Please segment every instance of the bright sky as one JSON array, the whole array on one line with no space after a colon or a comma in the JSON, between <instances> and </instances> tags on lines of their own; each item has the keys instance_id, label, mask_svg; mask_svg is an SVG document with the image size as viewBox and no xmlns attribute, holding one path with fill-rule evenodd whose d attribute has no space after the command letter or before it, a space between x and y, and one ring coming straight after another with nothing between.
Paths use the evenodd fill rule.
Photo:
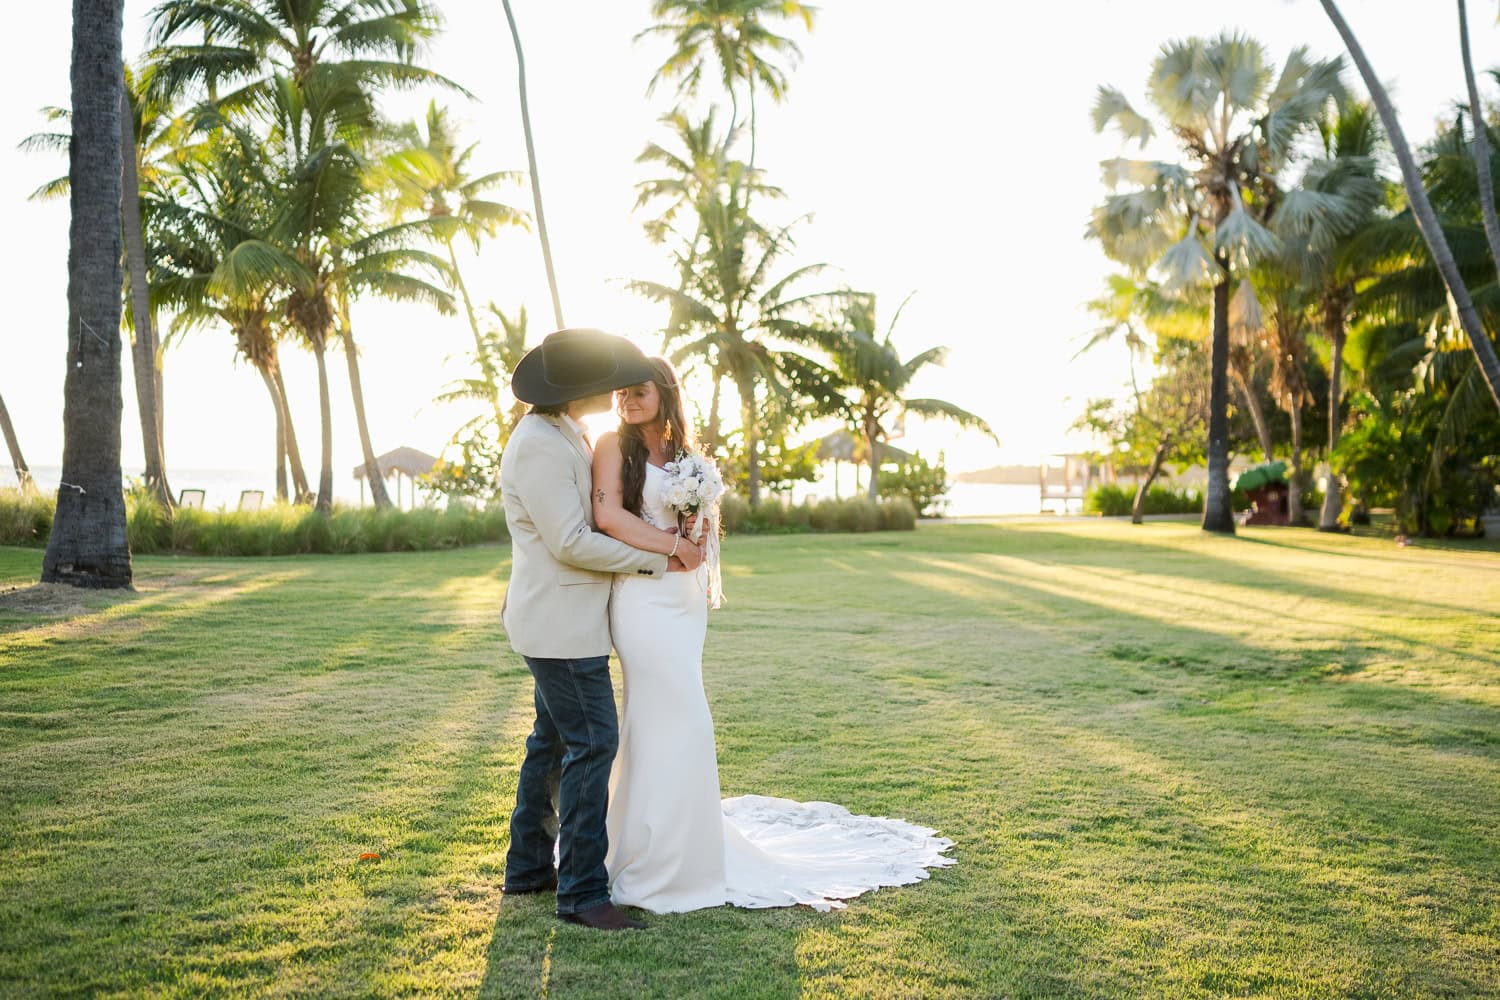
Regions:
<instances>
[{"instance_id":1,"label":"bright sky","mask_svg":"<svg viewBox=\"0 0 1500 1000\"><path fill-rule=\"evenodd\" d=\"M921 378L916 393L949 399L988 418L1002 443L936 426L909 428L906 446L946 450L953 471L1006 462L1031 463L1068 445L1067 428L1090 396L1116 394L1126 378L1122 348L1069 360L1094 325L1082 305L1099 291L1110 265L1083 233L1090 209L1103 196L1097 162L1121 151L1114 135L1095 136L1088 116L1097 84L1117 84L1143 109L1148 66L1163 40L1239 27L1265 43L1278 64L1299 43L1324 56L1342 49L1315 0L1246 4L1199 0L1078 0L1064 4L955 3L924 7L887 0L824 0L811 37L792 27L805 52L784 105L761 99L757 163L790 197L776 213L816 215L801 231L797 263L828 262L838 269L824 281L877 292L883 324L913 290L895 338L906 356L939 344L951 347L948 365ZM650 21L646 0L514 1L526 51L533 123L566 320L626 333L651 350L665 312L620 288L622 278L672 281L668 259L641 234L632 185L648 174L633 161L647 141L664 136L655 119L670 108L670 93L643 93L665 50L630 38ZM68 103L69 4L33 4L28 39L0 62L0 182L0 224L8 233L8 315L0 357L0 388L32 466L60 463L66 308L67 205L28 203L24 196L65 164L14 150L15 142L44 126L36 107ZM437 453L465 413L432 404L473 342L463 319L370 301L354 305L375 450L407 445ZM181 341L165 360L168 462L172 468L272 468L273 410L257 375L234 359L228 332L202 332ZM499 0L441 0L448 27L426 62L474 92L478 102L448 96L483 169L524 169L513 54ZM1344 0L1343 10L1394 93L1409 138L1423 142L1463 89L1452 5L1432 3L1417 17L1409 0ZM533 343L553 327L535 238L516 231L492 243L463 269L477 300L529 308ZM316 377L310 356L287 350L284 363L309 474L316 477ZM341 490L360 457L342 359L333 356L335 468ZM1500 34L1483 3L1471 24L1478 68L1500 65ZM123 429L126 470L140 467L139 428L127 360ZM126 51L140 52L150 0L126 0ZM420 113L427 96L400 95L390 107L405 117ZM517 189L514 202L530 209L529 193Z\"/></svg>"}]
</instances>

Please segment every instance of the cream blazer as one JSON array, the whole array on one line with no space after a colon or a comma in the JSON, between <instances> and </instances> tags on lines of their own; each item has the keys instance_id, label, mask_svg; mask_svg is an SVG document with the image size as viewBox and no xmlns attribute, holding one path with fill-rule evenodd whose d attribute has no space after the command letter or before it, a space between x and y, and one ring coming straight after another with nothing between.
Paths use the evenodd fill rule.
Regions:
<instances>
[{"instance_id":1,"label":"cream blazer","mask_svg":"<svg viewBox=\"0 0 1500 1000\"><path fill-rule=\"evenodd\" d=\"M511 574L501 618L514 651L532 658L579 658L607 655L611 648L607 606L614 572L660 577L666 572L667 556L635 548L597 531L593 517L591 461L588 445L564 417L528 413L516 426L502 454L500 479L512 551Z\"/></svg>"}]
</instances>

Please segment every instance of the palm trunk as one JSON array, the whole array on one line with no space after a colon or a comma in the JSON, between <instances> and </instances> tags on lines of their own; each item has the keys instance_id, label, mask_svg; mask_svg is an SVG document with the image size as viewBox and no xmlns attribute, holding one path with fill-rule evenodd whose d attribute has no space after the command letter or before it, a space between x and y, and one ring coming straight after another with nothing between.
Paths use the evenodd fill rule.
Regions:
<instances>
[{"instance_id":1,"label":"palm trunk","mask_svg":"<svg viewBox=\"0 0 1500 1000\"><path fill-rule=\"evenodd\" d=\"M1252 422L1266 462L1272 461L1274 448L1267 422L1258 396L1255 392L1253 383L1237 367L1230 365L1229 374L1233 379L1251 416Z\"/></svg>"},{"instance_id":2,"label":"palm trunk","mask_svg":"<svg viewBox=\"0 0 1500 1000\"><path fill-rule=\"evenodd\" d=\"M755 386L753 380L736 380L742 404L742 430L744 441L748 478L747 492L749 505L753 507L758 506L760 498L760 476L756 414L755 409Z\"/></svg>"},{"instance_id":3,"label":"palm trunk","mask_svg":"<svg viewBox=\"0 0 1500 1000\"><path fill-rule=\"evenodd\" d=\"M35 484L24 458L7 409L2 398L0 398L0 434L4 437L21 492L26 495L35 492Z\"/></svg>"},{"instance_id":4,"label":"palm trunk","mask_svg":"<svg viewBox=\"0 0 1500 1000\"><path fill-rule=\"evenodd\" d=\"M562 330L565 326L555 274L543 209L542 195L531 127L526 87L524 57L518 31L509 0L502 0L517 57L519 98L538 231L557 327Z\"/></svg>"},{"instance_id":5,"label":"palm trunk","mask_svg":"<svg viewBox=\"0 0 1500 1000\"><path fill-rule=\"evenodd\" d=\"M1301 406L1294 400L1289 409L1292 432L1291 469L1288 512L1290 523L1295 526L1302 526L1304 517L1302 498L1302 418Z\"/></svg>"},{"instance_id":6,"label":"palm trunk","mask_svg":"<svg viewBox=\"0 0 1500 1000\"><path fill-rule=\"evenodd\" d=\"M1493 181L1490 166L1487 128L1474 74L1470 49L1465 0L1458 0L1458 9L1462 59L1470 105L1470 116L1474 134L1473 149L1484 229L1492 260L1500 278L1500 221L1497 217Z\"/></svg>"},{"instance_id":7,"label":"palm trunk","mask_svg":"<svg viewBox=\"0 0 1500 1000\"><path fill-rule=\"evenodd\" d=\"M1132 504L1132 524L1142 524L1144 516L1144 504L1151 485L1159 475L1166 456L1171 446L1171 440L1164 438L1158 445L1155 450L1145 478L1139 484Z\"/></svg>"},{"instance_id":8,"label":"palm trunk","mask_svg":"<svg viewBox=\"0 0 1500 1000\"><path fill-rule=\"evenodd\" d=\"M271 397L275 416L276 442L276 489L278 501L284 502L288 500L286 433L286 416L276 383L269 371L258 365L256 366Z\"/></svg>"},{"instance_id":9,"label":"palm trunk","mask_svg":"<svg viewBox=\"0 0 1500 1000\"><path fill-rule=\"evenodd\" d=\"M879 463L876 453L876 449L878 442L876 432L867 424L865 435L869 456L870 472L867 495L872 501L878 501L879 493Z\"/></svg>"},{"instance_id":10,"label":"palm trunk","mask_svg":"<svg viewBox=\"0 0 1500 1000\"><path fill-rule=\"evenodd\" d=\"M1229 326L1228 322L1229 290L1227 261L1222 253L1217 256L1221 274L1213 290L1213 303L1209 426L1207 448L1208 478L1202 527L1206 531L1233 534L1235 530L1231 497L1228 481L1228 382Z\"/></svg>"},{"instance_id":11,"label":"palm trunk","mask_svg":"<svg viewBox=\"0 0 1500 1000\"><path fill-rule=\"evenodd\" d=\"M72 121L68 291L67 365L64 389L64 443L61 480L53 523L42 567L41 580L83 587L130 588L132 575L121 474L120 433L123 405L121 379L121 181L120 130L123 0L74 0L71 69Z\"/></svg>"},{"instance_id":12,"label":"palm trunk","mask_svg":"<svg viewBox=\"0 0 1500 1000\"><path fill-rule=\"evenodd\" d=\"M273 374L285 422L285 442L287 459L291 474L296 503L307 503L313 497L296 437L283 375L278 364Z\"/></svg>"},{"instance_id":13,"label":"palm trunk","mask_svg":"<svg viewBox=\"0 0 1500 1000\"><path fill-rule=\"evenodd\" d=\"M1383 124L1388 140L1402 172L1403 182L1415 219L1450 295L1493 399L1500 408L1500 358L1482 324L1421 180L1421 175L1386 91L1334 0L1320 0L1323 7L1338 31L1359 71Z\"/></svg>"},{"instance_id":14,"label":"palm trunk","mask_svg":"<svg viewBox=\"0 0 1500 1000\"><path fill-rule=\"evenodd\" d=\"M326 360L326 343L320 338L312 343L318 372L321 436L320 480L314 508L324 514L331 513L333 484L332 455L331 406Z\"/></svg>"},{"instance_id":15,"label":"palm trunk","mask_svg":"<svg viewBox=\"0 0 1500 1000\"><path fill-rule=\"evenodd\" d=\"M720 412L722 384L724 377L723 373L715 368L712 375L712 388L707 428L707 441L704 448L705 454L712 456L719 445L720 433Z\"/></svg>"},{"instance_id":16,"label":"palm trunk","mask_svg":"<svg viewBox=\"0 0 1500 1000\"><path fill-rule=\"evenodd\" d=\"M156 356L139 197L136 137L134 131L133 112L122 74L119 141L122 166L120 215L122 220L135 335L132 350L133 370L142 436L146 485L167 511L173 509L172 495L165 475L164 454L160 437L161 423L157 411L157 386Z\"/></svg>"},{"instance_id":17,"label":"palm trunk","mask_svg":"<svg viewBox=\"0 0 1500 1000\"><path fill-rule=\"evenodd\" d=\"M365 467L365 477L369 483L373 501L377 509L387 509L393 505L385 486L383 475L373 450L367 424L361 381L358 365L358 350L352 334L352 327L345 324L342 334L353 403Z\"/></svg>"},{"instance_id":18,"label":"palm trunk","mask_svg":"<svg viewBox=\"0 0 1500 1000\"><path fill-rule=\"evenodd\" d=\"M1320 515L1319 531L1337 531L1342 507L1341 481L1333 466L1333 453L1338 441L1342 423L1341 414L1341 392L1342 358L1344 343L1344 315L1341 303L1325 310L1325 330L1331 344L1328 411L1329 415L1328 442L1329 466L1324 499Z\"/></svg>"},{"instance_id":19,"label":"palm trunk","mask_svg":"<svg viewBox=\"0 0 1500 1000\"><path fill-rule=\"evenodd\" d=\"M490 394L498 435L503 439L506 435L507 426L500 398L499 376L491 362L469 293L460 273L451 238L447 244L455 285L460 294L476 345L476 357Z\"/></svg>"}]
</instances>

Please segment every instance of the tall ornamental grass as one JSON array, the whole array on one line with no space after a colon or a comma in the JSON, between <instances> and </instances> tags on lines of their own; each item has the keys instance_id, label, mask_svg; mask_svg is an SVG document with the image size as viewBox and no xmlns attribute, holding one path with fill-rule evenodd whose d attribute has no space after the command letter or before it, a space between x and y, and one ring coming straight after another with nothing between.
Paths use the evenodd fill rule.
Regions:
<instances>
[{"instance_id":1,"label":"tall ornamental grass","mask_svg":"<svg viewBox=\"0 0 1500 1000\"><path fill-rule=\"evenodd\" d=\"M336 506L331 515L320 515L312 507L275 504L254 512L212 511L180 509L169 515L149 493L139 489L127 492L127 530L133 554L182 554L221 557L440 550L509 540L503 508L469 509L456 504L445 509L385 510ZM917 518L915 507L904 497L876 502L865 498L811 501L794 504L768 500L753 510L739 495L727 495L722 502L725 532L737 534L914 530ZM53 497L0 489L0 545L40 547L47 543L55 504Z\"/></svg>"},{"instance_id":2,"label":"tall ornamental grass","mask_svg":"<svg viewBox=\"0 0 1500 1000\"><path fill-rule=\"evenodd\" d=\"M134 489L127 494L127 529L131 551L138 554L174 553L213 556L256 556L438 550L508 540L503 508L469 509L456 505L443 510L425 508L411 511L337 507L330 516L320 515L312 507L275 504L252 513L180 509L170 515L146 492ZM0 545L44 547L49 534L55 502L53 498L0 489Z\"/></svg>"}]
</instances>

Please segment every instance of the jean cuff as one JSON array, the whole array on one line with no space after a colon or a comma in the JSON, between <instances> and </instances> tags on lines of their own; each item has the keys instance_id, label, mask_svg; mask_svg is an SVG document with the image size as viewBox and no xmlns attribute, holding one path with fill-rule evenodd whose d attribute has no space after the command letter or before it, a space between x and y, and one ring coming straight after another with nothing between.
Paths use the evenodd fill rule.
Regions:
<instances>
[{"instance_id":1,"label":"jean cuff","mask_svg":"<svg viewBox=\"0 0 1500 1000\"><path fill-rule=\"evenodd\" d=\"M600 905L612 901L610 896L607 892L596 897L589 897L580 903L564 903L560 899L555 913L560 916L566 916L586 911Z\"/></svg>"}]
</instances>

